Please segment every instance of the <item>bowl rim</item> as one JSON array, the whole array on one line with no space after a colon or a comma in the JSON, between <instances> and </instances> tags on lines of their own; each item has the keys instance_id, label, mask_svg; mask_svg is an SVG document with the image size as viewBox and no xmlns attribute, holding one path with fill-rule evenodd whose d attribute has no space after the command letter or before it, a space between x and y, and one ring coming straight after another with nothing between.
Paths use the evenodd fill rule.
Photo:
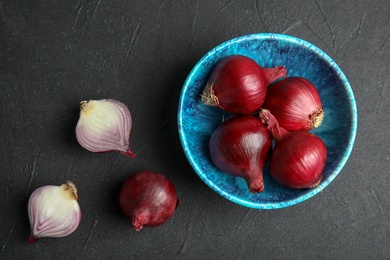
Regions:
<instances>
[{"instance_id":1,"label":"bowl rim","mask_svg":"<svg viewBox=\"0 0 390 260\"><path fill-rule=\"evenodd\" d=\"M341 69L331 57L322 50L313 44L307 41L290 35L274 33L254 33L233 38L222 43L213 48L209 51L197 62L188 75L183 85L179 99L178 114L178 128L181 145L188 160L193 169L200 178L211 188L220 195L233 202L246 207L257 209L276 209L288 207L302 202L312 197L320 192L332 182L340 172L346 163L352 151L356 137L358 121L358 114L356 102L350 83ZM249 40L261 40L272 39L291 42L295 45L301 45L313 51L318 55L325 60L327 64L335 70L346 89L349 103L352 113L351 120L351 124L348 141L347 148L344 152L340 161L337 166L327 180L323 181L316 187L311 189L307 192L295 198L279 202L251 202L232 195L222 190L207 178L206 174L203 173L199 166L194 163L194 156L190 150L185 147L188 147L184 132L182 128L183 122L183 105L186 93L193 78L195 73L207 59L218 51L227 47L230 45Z\"/></svg>"}]
</instances>

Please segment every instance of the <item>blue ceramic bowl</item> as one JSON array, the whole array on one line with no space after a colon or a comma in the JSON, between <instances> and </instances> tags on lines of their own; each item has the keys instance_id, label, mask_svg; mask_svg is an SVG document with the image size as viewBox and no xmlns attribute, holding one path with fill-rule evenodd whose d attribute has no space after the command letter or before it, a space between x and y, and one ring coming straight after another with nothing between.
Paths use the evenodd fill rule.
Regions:
<instances>
[{"instance_id":1,"label":"blue ceramic bowl","mask_svg":"<svg viewBox=\"0 0 390 260\"><path fill-rule=\"evenodd\" d=\"M336 63L324 52L309 42L290 36L278 34L254 34L236 38L221 44L210 51L195 65L185 82L181 93L178 112L178 125L181 142L185 153L192 167L202 180L220 195L240 205L257 209L273 209L287 207L304 201L321 191L337 176L345 164L351 152L357 131L357 109L352 89L346 77ZM266 166L264 173L265 188L262 193L254 194L250 193L246 183L242 178L229 175L218 170L213 164L209 155L208 144L211 134L227 115L217 108L206 106L201 102L201 93L215 64L222 58L234 54L240 54L250 57L263 67L272 67L283 65L287 68L288 76L301 76L312 82L317 88L321 97L325 113L325 117L321 126L312 132L316 134L325 142L328 152L327 160L320 185L312 189L293 190L281 187L272 178Z\"/></svg>"}]
</instances>

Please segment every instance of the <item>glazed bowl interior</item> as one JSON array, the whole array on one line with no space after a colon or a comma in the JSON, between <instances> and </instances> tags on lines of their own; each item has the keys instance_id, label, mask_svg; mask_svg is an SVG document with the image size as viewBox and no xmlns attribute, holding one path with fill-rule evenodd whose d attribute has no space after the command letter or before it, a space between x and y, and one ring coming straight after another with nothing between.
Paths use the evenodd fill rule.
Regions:
<instances>
[{"instance_id":1,"label":"glazed bowl interior","mask_svg":"<svg viewBox=\"0 0 390 260\"><path fill-rule=\"evenodd\" d=\"M321 191L337 176L345 164L351 152L357 131L357 109L352 89L347 79L337 64L324 52L309 42L290 36L278 34L255 34L239 37L225 42L211 50L197 63L188 76L184 84L180 97L178 113L178 125L181 142L185 153L193 169L206 184L222 196L240 205L257 209L273 209L287 207L304 201ZM312 131L322 139L327 147L328 155L323 175L323 180L317 187L310 189L302 189L296 190L284 188L274 181L270 175L267 165L264 170L264 189L262 193L253 194L249 192L246 182L242 178L232 176L219 171L213 164L210 158L208 145L211 134L222 121L229 115L217 108L204 105L201 101L201 94L213 68L220 59L233 54L244 55L250 57L263 67L285 66L288 72L288 76L298 76L306 78L317 87L324 107L325 115L322 125L318 128Z\"/></svg>"}]
</instances>

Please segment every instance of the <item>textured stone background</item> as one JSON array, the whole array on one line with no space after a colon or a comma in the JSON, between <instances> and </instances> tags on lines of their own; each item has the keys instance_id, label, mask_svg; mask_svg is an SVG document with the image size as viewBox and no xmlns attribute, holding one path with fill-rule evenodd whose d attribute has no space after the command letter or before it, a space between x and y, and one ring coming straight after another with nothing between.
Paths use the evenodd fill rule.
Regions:
<instances>
[{"instance_id":1,"label":"textured stone background","mask_svg":"<svg viewBox=\"0 0 390 260\"><path fill-rule=\"evenodd\" d=\"M5 259L283 259L388 259L390 255L390 171L389 167L390 87L390 1L324 1L270 1L251 0L214 1L166 0L142 1L106 0L32 1L0 0L0 218L0 258ZM328 53L343 70L353 87L359 111L359 126L355 147L349 160L339 176L321 193L307 201L292 207L273 211L256 211L236 205L219 196L200 180L187 162L179 142L176 119L178 100L183 82L194 64L211 48L233 37L260 32L284 33L307 40ZM74 128L78 118L79 100L107 98L119 99L128 105L133 115L132 147L138 156L131 160L117 153L93 154L81 148L75 139ZM135 232L120 211L117 200L122 181L130 174L144 169L163 172L174 182L180 198L180 205L173 218L163 226ZM78 230L67 238L41 240L30 246L27 242L29 231L27 203L30 193L42 185L64 183L68 178L78 186L83 218Z\"/></svg>"}]
</instances>

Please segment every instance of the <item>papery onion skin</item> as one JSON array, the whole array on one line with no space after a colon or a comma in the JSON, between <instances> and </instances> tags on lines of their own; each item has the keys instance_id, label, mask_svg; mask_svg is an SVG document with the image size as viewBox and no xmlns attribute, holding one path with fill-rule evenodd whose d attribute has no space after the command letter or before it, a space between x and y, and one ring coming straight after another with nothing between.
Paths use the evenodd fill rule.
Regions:
<instances>
[{"instance_id":1,"label":"papery onion skin","mask_svg":"<svg viewBox=\"0 0 390 260\"><path fill-rule=\"evenodd\" d=\"M76 128L76 138L81 146L90 151L99 153L113 151L118 151L130 157L135 157L135 155L130 148L130 136L132 128L132 119L131 114L127 106L121 102L114 99L104 99L100 100L81 101L80 116Z\"/></svg>"},{"instance_id":2,"label":"papery onion skin","mask_svg":"<svg viewBox=\"0 0 390 260\"><path fill-rule=\"evenodd\" d=\"M268 89L266 98L263 105L263 108L270 110L279 123L280 127L281 127L288 131L309 131L321 125L324 117L324 113L322 103L317 88L308 80L301 77L288 77L271 85Z\"/></svg>"},{"instance_id":3,"label":"papery onion skin","mask_svg":"<svg viewBox=\"0 0 390 260\"><path fill-rule=\"evenodd\" d=\"M270 158L270 172L274 179L280 184L286 187L295 189L312 188L318 185L322 179L322 174L326 163L327 151L326 147L322 140L317 136L307 131L297 131L283 138L275 147Z\"/></svg>"},{"instance_id":4,"label":"papery onion skin","mask_svg":"<svg viewBox=\"0 0 390 260\"><path fill-rule=\"evenodd\" d=\"M202 94L202 102L207 105L218 107L227 112L234 114L244 114L249 115L259 110L265 99L267 91L267 86L278 78L285 77L287 74L285 67L281 66L274 68L263 68L250 58L242 55L231 55L220 60L213 69L207 84Z\"/></svg>"},{"instance_id":5,"label":"papery onion skin","mask_svg":"<svg viewBox=\"0 0 390 260\"><path fill-rule=\"evenodd\" d=\"M128 177L123 184L119 198L119 204L123 213L132 223L133 228L137 231L141 230L144 227L155 227L166 223L174 213L178 205L179 201L175 188L171 181L163 174L151 171L143 171L132 174Z\"/></svg>"},{"instance_id":6,"label":"papery onion skin","mask_svg":"<svg viewBox=\"0 0 390 260\"><path fill-rule=\"evenodd\" d=\"M272 177L280 184L288 188L297 189L312 188L318 185L321 181L324 168L326 163L327 155L327 149L323 141L316 135L307 131L301 131L289 132L280 127L275 117L266 109L262 109L259 113L260 117L270 131L276 143L269 160L270 170Z\"/></svg>"},{"instance_id":7,"label":"papery onion skin","mask_svg":"<svg viewBox=\"0 0 390 260\"><path fill-rule=\"evenodd\" d=\"M209 148L211 159L216 167L223 172L234 176L238 176L244 178L248 185L249 191L253 193L258 193L264 191L263 169L269 157L272 140L269 132L259 119L248 115L244 115L231 118L221 124L211 135L209 143Z\"/></svg>"},{"instance_id":8,"label":"papery onion skin","mask_svg":"<svg viewBox=\"0 0 390 260\"><path fill-rule=\"evenodd\" d=\"M68 181L67 183L60 186L50 185L43 186L35 190L30 196L28 204L28 212L31 230L31 234L29 238L29 242L32 243L40 238L47 237L64 237L73 233L78 227L81 221L81 212L80 207L77 201L78 199L77 190L73 183Z\"/></svg>"}]
</instances>

